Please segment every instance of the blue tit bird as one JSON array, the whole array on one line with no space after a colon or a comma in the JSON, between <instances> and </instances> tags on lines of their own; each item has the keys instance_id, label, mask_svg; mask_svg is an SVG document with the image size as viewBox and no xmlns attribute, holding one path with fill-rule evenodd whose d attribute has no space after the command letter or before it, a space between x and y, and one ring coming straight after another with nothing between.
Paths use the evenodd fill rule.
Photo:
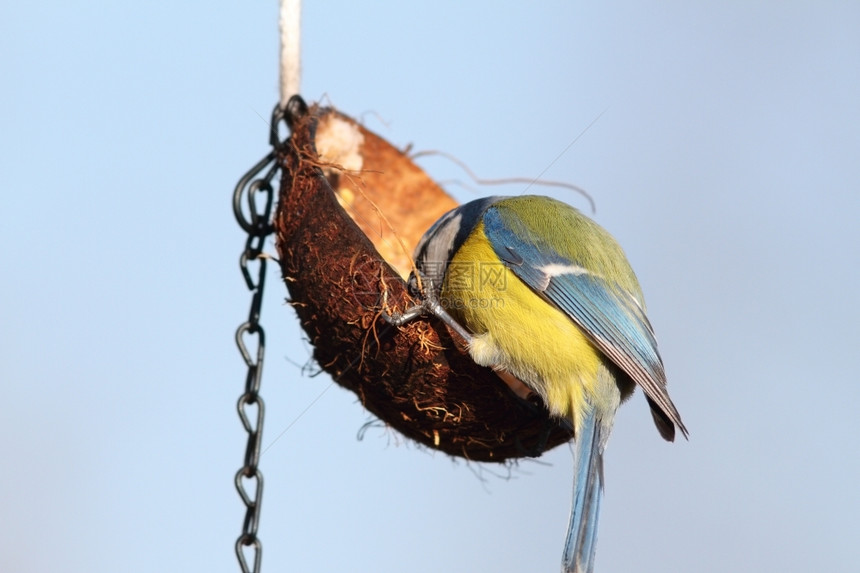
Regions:
<instances>
[{"instance_id":1,"label":"blue tit bird","mask_svg":"<svg viewBox=\"0 0 860 573\"><path fill-rule=\"evenodd\" d=\"M505 379L515 378L541 397L551 414L567 422L575 434L573 500L562 565L565 572L592 572L594 562L598 516L603 487L603 454L618 406L640 385L662 438L673 441L676 425L686 437L688 432L667 392L665 372L639 284L620 246L608 232L568 204L543 196L496 197L475 200L445 213L424 235L415 250L416 283L421 281L423 304L391 319L399 325L427 311L440 317L467 342L469 354L476 363L494 369Z\"/></svg>"}]
</instances>

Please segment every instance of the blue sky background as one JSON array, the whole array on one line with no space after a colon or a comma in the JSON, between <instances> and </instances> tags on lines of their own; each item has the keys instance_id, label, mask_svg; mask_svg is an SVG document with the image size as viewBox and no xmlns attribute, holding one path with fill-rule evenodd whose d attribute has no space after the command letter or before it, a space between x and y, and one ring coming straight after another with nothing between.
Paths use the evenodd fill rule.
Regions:
<instances>
[{"instance_id":1,"label":"blue sky background","mask_svg":"<svg viewBox=\"0 0 860 573\"><path fill-rule=\"evenodd\" d=\"M860 271L860 6L856 2L588 3L361 3L305 2L303 28L303 96L328 100L395 144L454 153L484 177L540 175L586 187L598 203L596 219L620 240L639 275L669 374L670 391L691 432L690 442L663 443L639 394L621 409L609 448L597 564L599 572L857 571L860 464L860 305L856 303ZM0 223L0 376L4 405L0 420L0 569L11 572L238 571L232 548L245 512L232 484L245 448L235 404L244 384L244 365L233 343L234 330L247 316L249 297L237 265L244 240L229 207L235 181L267 150L267 119L277 99L277 3L94 3L48 2L1 5ZM567 446L512 468L471 464L420 449L383 427L356 436L369 417L351 393L303 370L310 356L273 264L262 313L269 347L261 392L267 404L262 521L263 571L557 571L570 499L571 455ZM442 158L426 158L421 163L439 181L466 180L463 173ZM459 200L522 189L451 187ZM584 209L588 204L574 194L545 191ZM554 161L599 114L600 119Z\"/></svg>"}]
</instances>

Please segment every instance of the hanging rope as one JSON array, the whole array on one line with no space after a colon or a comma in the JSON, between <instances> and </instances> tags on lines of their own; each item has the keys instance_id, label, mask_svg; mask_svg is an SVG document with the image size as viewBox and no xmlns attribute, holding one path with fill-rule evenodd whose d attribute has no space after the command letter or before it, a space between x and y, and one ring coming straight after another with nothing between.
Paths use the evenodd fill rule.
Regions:
<instances>
[{"instance_id":1,"label":"hanging rope","mask_svg":"<svg viewBox=\"0 0 860 573\"><path fill-rule=\"evenodd\" d=\"M299 94L301 74L300 49L301 0L281 0L279 21L280 37L280 105L282 110L286 109L289 98Z\"/></svg>"}]
</instances>

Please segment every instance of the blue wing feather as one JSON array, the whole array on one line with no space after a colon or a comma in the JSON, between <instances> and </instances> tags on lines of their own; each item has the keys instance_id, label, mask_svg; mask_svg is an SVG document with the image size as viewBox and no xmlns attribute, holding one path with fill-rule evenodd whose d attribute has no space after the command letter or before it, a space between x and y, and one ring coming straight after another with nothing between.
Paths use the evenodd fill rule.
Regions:
<instances>
[{"instance_id":1,"label":"blue wing feather","mask_svg":"<svg viewBox=\"0 0 860 573\"><path fill-rule=\"evenodd\" d=\"M666 379L653 330L642 308L632 294L612 282L583 268L579 262L566 257L543 244L539 246L520 237L505 221L497 209L492 207L483 214L484 231L495 252L514 274L534 290L569 316L584 332L601 352L638 384L642 387L652 406L656 404L663 412L655 414L655 421L664 437L671 440L673 433L672 422L677 423L686 435L686 431L665 389ZM662 415L663 427L657 415Z\"/></svg>"}]
</instances>

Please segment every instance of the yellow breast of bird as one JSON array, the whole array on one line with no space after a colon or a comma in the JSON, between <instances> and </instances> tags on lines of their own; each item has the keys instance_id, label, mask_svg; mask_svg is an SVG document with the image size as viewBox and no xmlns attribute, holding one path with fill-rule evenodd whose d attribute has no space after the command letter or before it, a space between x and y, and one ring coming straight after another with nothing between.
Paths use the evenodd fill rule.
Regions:
<instances>
[{"instance_id":1,"label":"yellow breast of bird","mask_svg":"<svg viewBox=\"0 0 860 573\"><path fill-rule=\"evenodd\" d=\"M474 230L449 262L441 292L441 302L451 315L474 336L468 352L476 363L511 373L532 388L544 401L552 414L564 417L574 422L581 417L585 398L597 408L604 399L598 376L603 356L566 314L539 296L500 261L486 237L481 223Z\"/></svg>"}]
</instances>

